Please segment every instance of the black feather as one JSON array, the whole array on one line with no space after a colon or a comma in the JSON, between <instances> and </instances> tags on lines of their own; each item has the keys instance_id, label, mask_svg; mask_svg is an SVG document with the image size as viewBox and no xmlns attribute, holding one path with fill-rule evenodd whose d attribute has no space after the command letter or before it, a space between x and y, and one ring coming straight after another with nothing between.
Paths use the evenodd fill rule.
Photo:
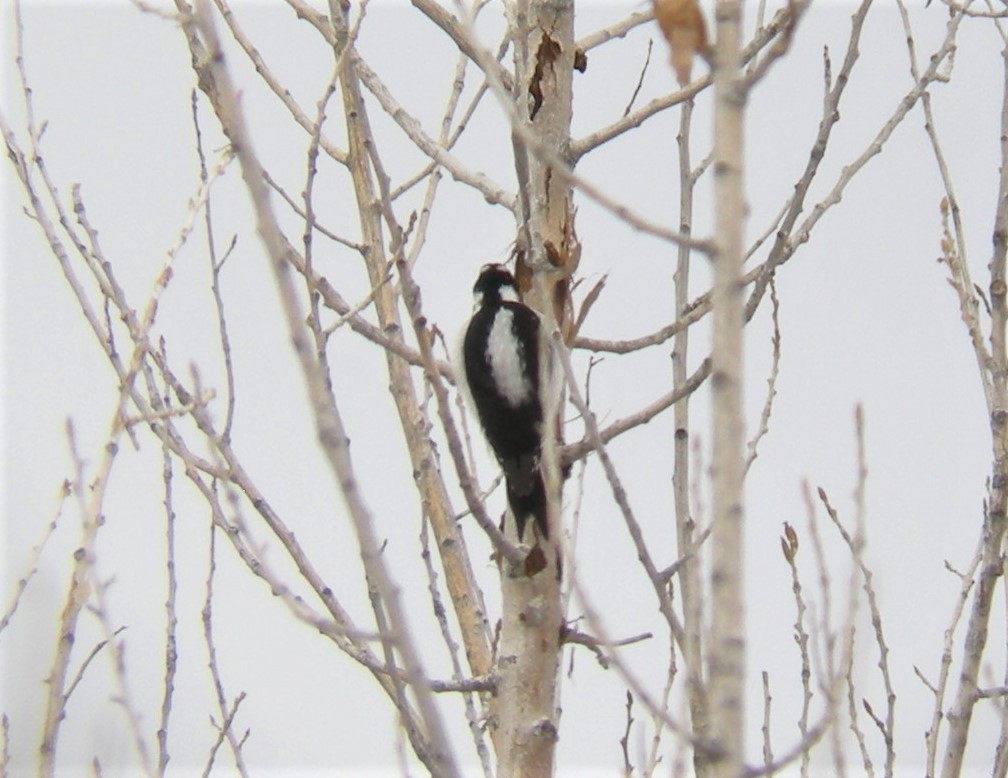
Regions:
<instances>
[{"instance_id":1,"label":"black feather","mask_svg":"<svg viewBox=\"0 0 1008 778\"><path fill-rule=\"evenodd\" d=\"M540 322L537 314L522 303L503 298L501 290L514 289L514 280L510 272L498 264L484 267L473 289L481 298L481 304L470 320L463 340L463 356L467 382L484 432L504 472L509 504L515 519L520 540L528 518L533 517L543 538L548 536L545 488L540 470L542 410L539 394L539 370L538 347ZM507 351L507 364L519 367L520 376L512 376L512 382L527 382L527 392L507 391L495 374L491 354L491 346ZM492 344L491 338L495 325L503 326L501 317L510 315L510 336Z\"/></svg>"}]
</instances>

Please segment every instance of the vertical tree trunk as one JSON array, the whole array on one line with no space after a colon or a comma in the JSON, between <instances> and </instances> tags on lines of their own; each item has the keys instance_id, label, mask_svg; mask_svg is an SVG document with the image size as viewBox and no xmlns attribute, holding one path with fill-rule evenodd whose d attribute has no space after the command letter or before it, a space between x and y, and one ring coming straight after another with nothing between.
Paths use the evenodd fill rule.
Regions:
<instances>
[{"instance_id":1,"label":"vertical tree trunk","mask_svg":"<svg viewBox=\"0 0 1008 778\"><path fill-rule=\"evenodd\" d=\"M571 188L566 180L525 143L520 127L514 134L515 161L520 189L516 210L518 263L516 273L523 299L542 314L544 324L541 354L544 412L543 470L549 501L550 539L538 541L545 559L517 570L504 562L501 567L502 591L502 616L497 668L498 680L494 741L498 757L498 775L507 778L546 778L553 775L559 716L558 704L560 637L562 624L560 546L560 476L557 461L557 411L549 362L549 333L566 320L568 279L573 255ZM574 63L573 1L520 0L512 5L510 21L515 60L514 98L519 121L552 152L567 159L572 105L572 75ZM539 553L533 548L530 561Z\"/></svg>"},{"instance_id":2,"label":"vertical tree trunk","mask_svg":"<svg viewBox=\"0 0 1008 778\"><path fill-rule=\"evenodd\" d=\"M712 507L711 636L708 651L711 762L714 776L739 776L744 763L744 701L745 657L743 583L743 480L744 476L743 359L744 304L741 274L746 206L743 187L743 135L745 92L741 79L739 46L742 4L737 0L719 0L716 7L716 42L714 76L715 102L715 134L714 153L716 220L713 301L712 396L712 476L713 484Z\"/></svg>"}]
</instances>

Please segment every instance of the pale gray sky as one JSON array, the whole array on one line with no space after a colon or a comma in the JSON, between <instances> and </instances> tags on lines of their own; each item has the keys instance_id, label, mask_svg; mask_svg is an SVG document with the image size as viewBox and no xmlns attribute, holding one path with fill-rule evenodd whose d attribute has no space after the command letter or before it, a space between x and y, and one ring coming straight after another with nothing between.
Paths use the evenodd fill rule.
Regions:
<instances>
[{"instance_id":1,"label":"pale gray sky","mask_svg":"<svg viewBox=\"0 0 1008 778\"><path fill-rule=\"evenodd\" d=\"M920 767L932 702L912 668L934 677L959 581L942 564L965 568L977 543L990 441L975 363L939 254L941 185L918 111L914 111L779 275L783 353L774 416L746 486L751 759L759 755L759 672L771 673L776 750L794 743L800 703L789 574L778 549L784 520L808 538L801 482L824 486L846 521L853 521L854 406L861 403L866 417L868 562L875 574L896 690L898 765L911 775ZM44 159L64 199L75 182L130 298L141 304L176 237L198 183L189 100L193 79L183 38L175 26L121 3L58 5L32 2L24 7L26 60L38 118L46 120ZM90 467L99 458L116 396L111 374L36 226L21 214L21 192L4 160L4 413L3 604L55 508L60 483L75 476L64 424L72 418L79 453ZM238 728L252 728L245 756L257 769L395 765L392 710L369 677L310 630L295 624L259 581L249 580L221 541L215 627L230 696L246 691ZM236 167L213 190L218 245L240 235L223 277L240 390L233 440L247 468L333 581L350 609L365 619L367 605L349 524L316 448L303 390ZM162 668L164 523L158 445L141 429L139 453L126 442L114 471L98 553L115 625L126 624L131 689L153 733ZM787 55L753 94L748 117L747 174L751 238L762 232L794 185L820 117L824 44L839 69L852 5L814 5ZM963 24L951 83L933 89L937 121L962 208L974 278L986 272L996 191L1002 80L1000 42L989 21ZM347 333L333 345L334 387L347 421L363 489L396 570L415 570L418 510L380 356ZM584 329L589 336L627 337L652 331L670 318L674 250L634 231L580 197L577 227L584 249L580 273L590 281L608 273L608 286ZM34 762L44 685L79 516L71 500L15 619L2 637L0 707L11 718L11 755L18 775ZM418 269L428 317L453 334L469 314L471 281L482 262L505 260L514 231L511 213L446 178ZM199 615L206 577L208 516L177 472L181 621L172 767L201 764L214 738ZM577 556L580 574L614 636L656 629L654 603L597 462L588 466ZM375 2L362 28L359 48L396 96L434 133L448 93L457 51L404 3ZM810 204L822 199L843 167L863 151L911 84L895 4L878 3L866 24L857 68ZM677 205L675 140L679 109L671 109L583 160L578 171L652 220L674 223ZM564 678L559 764L616 774L624 717L622 683L579 650L572 679ZM205 386L221 388L223 377L209 297L205 239L200 228L180 256L156 326L180 375L197 364ZM611 451L656 555L671 560L671 417L661 417L615 441ZM283 7L240 5L242 23L276 73L310 114L332 69L318 36ZM96 752L108 766L134 758L121 711L112 703L108 662L99 660L73 697L61 741L63 764L85 766ZM633 92L653 29L648 26L589 56L588 72L575 78L575 137L617 118ZM307 137L292 128L237 54L232 58L259 154L290 193L302 191ZM631 358L608 357L593 373L592 403L602 419L625 415L668 388L671 375L667 344ZM510 141L489 99L457 152L463 162L511 188ZM770 355L767 303L746 334L750 432L763 405ZM424 159L376 108L372 117L394 180L421 169ZM425 581L400 580L436 678L449 675L431 629ZM323 222L352 236L353 207L323 159L319 197ZM350 301L367 291L353 255L326 243L317 260ZM10 3L3 3L4 116L22 131ZM1000 722L987 703L980 705L967 762L979 775L988 769ZM944 35L946 10L912 3L919 54L927 57ZM667 662L664 637L624 650L631 667L659 685ZM859 626L860 695L884 705L867 621ZM578 31L582 35L643 4L612 1L579 6ZM671 89L664 43L657 37L638 105ZM990 684L1002 683L1005 637L1003 597L991 629ZM710 94L703 94L694 115L693 145L698 160L710 149ZM467 535L491 603L496 585L487 544L474 531ZM699 187L694 233L702 234L711 224L710 186ZM849 567L823 524L840 591ZM705 444L706 389L695 398L695 437ZM201 124L215 154L222 146L217 126L203 105ZM77 642L87 647L101 634L94 619L85 619ZM706 355L706 328L690 342L693 364ZM695 291L705 290L706 267L696 259ZM495 49L498 31L486 28L484 42ZM450 719L460 716L457 702L444 701ZM459 727L460 755L472 751ZM646 742L637 728L632 749Z\"/></svg>"}]
</instances>

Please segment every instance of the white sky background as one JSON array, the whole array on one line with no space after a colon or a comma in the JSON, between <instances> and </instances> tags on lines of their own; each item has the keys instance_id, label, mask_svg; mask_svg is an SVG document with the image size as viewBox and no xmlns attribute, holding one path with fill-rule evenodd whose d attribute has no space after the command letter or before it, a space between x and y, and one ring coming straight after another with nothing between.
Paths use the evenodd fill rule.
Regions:
<instances>
[{"instance_id":1,"label":"white sky background","mask_svg":"<svg viewBox=\"0 0 1008 778\"><path fill-rule=\"evenodd\" d=\"M747 483L747 588L751 687L750 759L759 755L759 672L769 670L774 702L774 745L782 753L795 739L800 698L789 575L777 539L786 520L808 539L801 480L825 487L846 521L853 521L854 406L862 402L866 416L868 552L884 620L897 699L897 755L909 773L920 764L932 703L912 667L934 678L958 585L942 561L964 569L976 548L990 442L976 367L939 254L941 185L916 109L779 275L783 353L774 418ZM38 118L48 120L42 151L62 194L79 181L88 212L131 300L142 306L199 183L188 94L194 85L183 37L173 25L123 4L27 4L24 48ZM64 424L73 419L78 450L90 465L99 458L115 400L116 384L36 226L21 214L21 194L4 159L4 589L4 605L55 508L59 484L75 475ZM252 728L245 758L258 768L396 764L393 711L370 678L325 640L293 621L263 585L238 569L230 548L219 542L215 627L228 694L245 693L238 729ZM239 390L234 442L247 468L363 624L369 614L348 521L317 451L303 389L235 166L213 191L217 242L240 236L223 275ZM164 529L159 445L142 429L138 453L125 441L112 480L97 557L116 625L125 624L131 687L153 740L163 667ZM754 92L748 116L747 180L751 238L764 231L803 168L822 107L822 46L829 43L836 72L846 43L852 4L816 5L800 26L792 51ZM996 192L1002 77L999 40L989 21L967 21L961 29L952 82L933 89L937 121L963 211L974 280L985 276ZM395 570L414 570L420 516L380 354L347 332L333 340L334 381L367 500ZM581 196L577 227L584 246L580 276L610 280L583 333L616 339L650 332L670 319L675 250L624 227ZM16 617L2 637L0 707L10 718L15 772L35 763L42 700L79 519L71 500ZM469 313L471 281L481 263L506 259L514 231L511 214L446 177L417 271L428 317L451 335ZM172 736L173 769L200 769L214 737L199 614L206 580L208 513L176 472L181 651ZM405 3L373 3L361 32L360 50L397 97L434 134L448 93L457 51ZM589 465L577 556L580 573L616 638L659 628L654 601L596 461ZM819 201L844 166L864 150L911 83L895 4L880 2L869 17L837 130L808 203ZM582 160L578 171L650 219L677 221L676 108ZM579 648L573 678L564 677L559 764L618 771L625 712L623 686ZM194 361L206 386L223 386L201 226L179 256L156 326L180 375ZM669 413L615 441L611 451L657 558L674 560L670 477L672 422ZM310 115L332 71L318 34L282 7L242 6L240 20L273 69ZM71 701L61 737L62 765L131 763L132 750L104 660L96 662ZM575 138L618 117L631 96L654 28L649 25L589 55L588 72L575 78ZM308 136L294 129L237 55L230 57L262 161L293 196L302 191ZM593 373L592 403L602 419L621 417L668 389L670 343L633 358L608 357ZM489 98L457 151L465 163L512 188L510 141ZM764 401L770 334L767 301L747 333L750 430ZM399 578L435 677L448 678L423 579ZM320 157L320 221L353 236L351 195ZM394 180L420 170L425 160L375 107L371 115ZM367 292L359 259L318 240L318 262L349 301ZM22 129L10 4L3 4L4 116ZM999 724L989 703L979 704L967 763L981 775L991 762ZM913 18L922 59L940 43L947 14L937 0L927 10L915 2ZM884 702L867 622L860 625L860 692L880 711ZM667 662L664 637L624 650L627 661L659 685ZM984 683L1004 683L1004 598L998 594ZM642 5L614 1L578 6L579 37ZM673 88L663 40L657 39L638 105ZM476 566L494 610L496 582L487 544L467 529ZM709 149L711 94L698 99L692 139L696 160ZM711 221L710 183L699 188L694 233L703 236ZM83 618L77 659L101 635L94 618ZM220 135L201 98L201 125L210 149L220 149ZM694 436L705 442L706 387L696 396ZM832 542L836 586L846 587L848 561ZM633 755L650 738L640 707L631 743ZM706 330L699 327L690 345L693 366L706 354ZM705 290L704 259L695 259L695 292ZM807 542L801 552L810 589L814 581ZM483 41L495 49L499 31L488 24ZM460 727L459 752L469 759L471 746ZM401 216L416 206L416 192L401 205ZM451 721L461 707L444 700Z\"/></svg>"}]
</instances>

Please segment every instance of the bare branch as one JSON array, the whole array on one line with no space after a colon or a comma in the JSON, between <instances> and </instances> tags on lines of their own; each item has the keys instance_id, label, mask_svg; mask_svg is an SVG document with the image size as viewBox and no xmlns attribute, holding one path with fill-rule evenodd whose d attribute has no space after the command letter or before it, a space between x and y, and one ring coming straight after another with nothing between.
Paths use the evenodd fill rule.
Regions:
<instances>
[{"instance_id":1,"label":"bare branch","mask_svg":"<svg viewBox=\"0 0 1008 778\"><path fill-rule=\"evenodd\" d=\"M482 68L492 67L493 77L499 81L507 91L511 91L513 86L511 73L499 63L481 59L477 44L469 34L464 25L434 0L411 0L412 4L448 35L462 54Z\"/></svg>"},{"instance_id":2,"label":"bare branch","mask_svg":"<svg viewBox=\"0 0 1008 778\"><path fill-rule=\"evenodd\" d=\"M609 140L643 124L646 120L659 113L694 97L713 83L713 74L705 74L683 88L650 102L641 108L615 122L584 137L572 141L570 153L574 161L601 146ZM783 7L768 24L760 29L741 52L741 61L744 65L779 35L790 22L789 10ZM633 17L635 26L653 17L653 12L648 11L646 16ZM800 7L808 6L809 0L801 0ZM586 43L594 44L593 39L585 39Z\"/></svg>"},{"instance_id":3,"label":"bare branch","mask_svg":"<svg viewBox=\"0 0 1008 778\"><path fill-rule=\"evenodd\" d=\"M637 412L614 422L598 432L603 445L617 436L633 428L649 422L657 415L671 407L681 399L695 391L710 376L711 365L709 357L703 361L685 383L662 396ZM562 463L569 464L579 460L592 451L594 445L587 434L582 440L565 447L562 453Z\"/></svg>"},{"instance_id":4,"label":"bare branch","mask_svg":"<svg viewBox=\"0 0 1008 778\"><path fill-rule=\"evenodd\" d=\"M594 414L584 402L577 385L568 354L556 337L555 343L571 400L583 418L588 438L600 459L615 500L622 514L639 559L645 570L655 592L659 608L680 648L684 646L685 636L680 620L673 610L667 588L666 580L656 567L644 539L641 528L629 504L626 493L605 448L605 442L595 420ZM701 689L700 668L691 666L688 671L692 677L690 681L697 689Z\"/></svg>"},{"instance_id":5,"label":"bare branch","mask_svg":"<svg viewBox=\"0 0 1008 778\"><path fill-rule=\"evenodd\" d=\"M396 636L396 649L402 657L411 686L415 690L430 742L430 753L414 739L418 754L449 775L458 775L458 769L444 731L442 719L430 696L398 595L380 551L369 513L358 490L341 417L318 362L314 360L302 324L304 317L289 275L285 240L280 238L280 230L270 204L258 159L255 154L223 57L214 25L205 2L197 3L195 20L210 55L206 64L206 73L213 81L218 99L215 107L224 132L229 138L241 165L243 176L255 209L258 228L267 250L290 333L305 381L316 423L319 439L353 522L360 546L362 559L370 579L377 586Z\"/></svg>"},{"instance_id":6,"label":"bare branch","mask_svg":"<svg viewBox=\"0 0 1008 778\"><path fill-rule=\"evenodd\" d=\"M241 775L246 775L241 754L241 746L244 742L244 737L239 741L233 730L233 724L240 705L244 700L246 696L245 692L241 692L235 699L229 709L221 707L226 712L222 722L218 729L218 736L211 748L203 774L203 778L210 778L216 754L226 738L232 743L232 748L236 758L236 763Z\"/></svg>"},{"instance_id":7,"label":"bare branch","mask_svg":"<svg viewBox=\"0 0 1008 778\"><path fill-rule=\"evenodd\" d=\"M165 641L165 670L164 685L157 737L158 748L157 767L157 776L164 776L169 761L168 738L169 723L172 707L177 669L177 597L176 556L176 532L175 523L176 517L173 499L173 472L171 455L166 433L163 432L162 455L167 548L166 553L166 565L167 595L165 603L166 628Z\"/></svg>"},{"instance_id":8,"label":"bare branch","mask_svg":"<svg viewBox=\"0 0 1008 778\"><path fill-rule=\"evenodd\" d=\"M226 738L230 746L236 769L243 778L247 778L248 774L240 742L231 727L239 705L245 696L245 691L240 694L229 711L222 680L214 635L212 613L216 567L216 536L217 522L211 522L209 526L209 549L207 579L205 585L205 597L201 615L204 639L208 655L208 665L215 695L220 714L224 723L219 729L219 736L208 757L208 765L203 775L208 775L219 747Z\"/></svg>"},{"instance_id":9,"label":"bare branch","mask_svg":"<svg viewBox=\"0 0 1008 778\"><path fill-rule=\"evenodd\" d=\"M770 372L767 381L767 395L761 413L757 432L747 445L748 452L745 464L745 469L747 473L755 460L759 443L769 430L769 423L777 390L777 384L781 353L781 335L779 321L779 301L777 297L775 285L771 279L770 286L770 295L772 306L771 320L773 329L772 336L772 356Z\"/></svg>"},{"instance_id":10,"label":"bare branch","mask_svg":"<svg viewBox=\"0 0 1008 778\"><path fill-rule=\"evenodd\" d=\"M310 135L314 132L314 123L293 98L290 91L282 85L265 62L257 48L253 45L239 25L238 21L226 0L213 0L235 41L247 56L258 74L287 110L296 123ZM347 152L337 147L327 137L320 135L317 143L332 159L341 164L347 164Z\"/></svg>"},{"instance_id":11,"label":"bare branch","mask_svg":"<svg viewBox=\"0 0 1008 778\"><path fill-rule=\"evenodd\" d=\"M769 765L773 763L773 757L770 734L771 707L772 699L769 684L769 676L766 670L761 672L764 704L763 711L763 721L761 729L763 740L763 753L764 765Z\"/></svg>"},{"instance_id":12,"label":"bare branch","mask_svg":"<svg viewBox=\"0 0 1008 778\"><path fill-rule=\"evenodd\" d=\"M16 587L9 604L0 619L0 634L5 630L18 608L27 585L38 571L39 561L46 545L59 523L67 498L71 495L72 484L68 481L64 481L60 489L59 499L56 510L49 521L39 542L32 548L25 573L18 579Z\"/></svg>"},{"instance_id":13,"label":"bare branch","mask_svg":"<svg viewBox=\"0 0 1008 778\"><path fill-rule=\"evenodd\" d=\"M645 10L633 12L620 20L607 27L589 34L580 39L576 43L578 49L585 52L616 39L625 37L631 30L654 19L654 10L650 7Z\"/></svg>"}]
</instances>

